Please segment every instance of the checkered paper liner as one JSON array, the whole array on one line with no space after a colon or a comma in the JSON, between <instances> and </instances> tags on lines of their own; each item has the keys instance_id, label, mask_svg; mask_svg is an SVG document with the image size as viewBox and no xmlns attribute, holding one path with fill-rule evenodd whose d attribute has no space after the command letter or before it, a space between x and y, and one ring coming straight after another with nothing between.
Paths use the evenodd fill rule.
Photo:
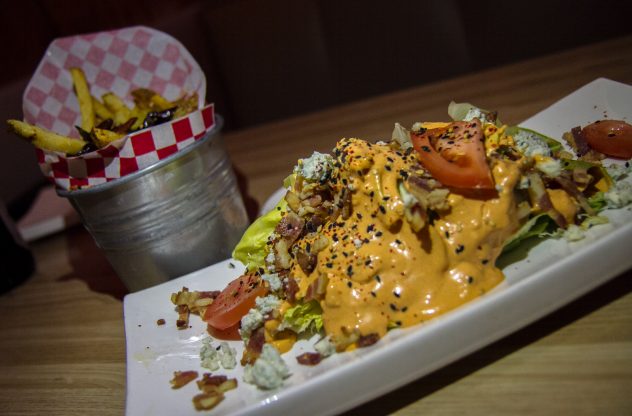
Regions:
<instances>
[{"instance_id":1,"label":"checkered paper liner","mask_svg":"<svg viewBox=\"0 0 632 416\"><path fill-rule=\"evenodd\" d=\"M71 190L108 182L145 168L193 143L214 126L214 105L204 106L206 83L204 74L195 60L179 41L166 34L147 27L139 26L117 30L56 39L50 45L25 91L23 98L23 111L25 121L70 137L79 138L75 126L81 124L81 116L69 69L77 66L85 72L92 96L99 97L108 92L112 92L123 99L130 108L134 106L131 91L138 88L150 88L171 101L196 92L198 96L198 110L178 120L133 133L101 149L80 156L70 157L60 153L37 150L41 171L61 189Z\"/></svg>"},{"instance_id":2,"label":"checkered paper liner","mask_svg":"<svg viewBox=\"0 0 632 416\"><path fill-rule=\"evenodd\" d=\"M60 154L36 149L39 164L42 171L58 188L66 190L75 190L97 185L115 180L153 165L201 139L215 126L214 106L211 104L205 107L177 120L154 127L136 132L105 147L81 156L73 157L66 157Z\"/></svg>"}]
</instances>

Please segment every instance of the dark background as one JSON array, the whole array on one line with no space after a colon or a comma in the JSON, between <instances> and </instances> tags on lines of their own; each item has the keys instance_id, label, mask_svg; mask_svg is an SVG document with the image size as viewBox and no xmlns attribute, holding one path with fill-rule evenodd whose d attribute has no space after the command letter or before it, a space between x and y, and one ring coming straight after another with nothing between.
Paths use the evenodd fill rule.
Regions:
<instances>
[{"instance_id":1,"label":"dark background","mask_svg":"<svg viewBox=\"0 0 632 416\"><path fill-rule=\"evenodd\" d=\"M0 67L0 117L21 118L21 95L47 46L53 38L143 24L167 32L181 41L198 61L206 74L208 87L207 100L214 102L226 121L225 130L234 130L412 86L426 83L632 33L631 7L628 2L611 0L561 1L478 1L456 0L435 1L317 0L137 0L86 1L72 0L0 0L2 23L0 27L4 55ZM1 195L15 216L28 192L43 182L30 146L0 130L2 147L0 154Z\"/></svg>"}]
</instances>

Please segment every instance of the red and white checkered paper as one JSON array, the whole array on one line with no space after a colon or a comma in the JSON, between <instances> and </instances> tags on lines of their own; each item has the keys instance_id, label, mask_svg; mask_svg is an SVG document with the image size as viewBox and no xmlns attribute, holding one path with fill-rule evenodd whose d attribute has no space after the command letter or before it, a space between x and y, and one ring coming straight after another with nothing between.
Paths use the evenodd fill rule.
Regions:
<instances>
[{"instance_id":1,"label":"red and white checkered paper","mask_svg":"<svg viewBox=\"0 0 632 416\"><path fill-rule=\"evenodd\" d=\"M150 28L140 26L117 30L57 39L51 43L23 95L23 109L25 121L70 137L80 137L74 126L81 124L81 116L69 69L77 66L84 71L93 96L100 97L107 92L112 92L123 99L130 108L134 106L131 91L138 88L150 88L171 101L197 91L200 109L182 118L131 134L99 150L79 156L69 157L60 153L37 150L41 171L61 189L72 190L100 184L114 180L152 165L200 139L215 125L214 105L204 106L206 83L204 74L197 63L182 44L170 36Z\"/></svg>"}]
</instances>

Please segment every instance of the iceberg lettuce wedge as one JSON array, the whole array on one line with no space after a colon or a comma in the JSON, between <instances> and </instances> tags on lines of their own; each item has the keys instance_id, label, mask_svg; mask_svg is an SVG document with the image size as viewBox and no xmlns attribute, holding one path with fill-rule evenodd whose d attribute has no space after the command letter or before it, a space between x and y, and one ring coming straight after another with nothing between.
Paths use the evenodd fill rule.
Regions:
<instances>
[{"instance_id":1,"label":"iceberg lettuce wedge","mask_svg":"<svg viewBox=\"0 0 632 416\"><path fill-rule=\"evenodd\" d=\"M248 271L253 271L265 265L266 249L266 244L270 236L281 219L282 214L285 210L287 203L283 197L272 210L255 220L246 231L239 242L233 250L232 257L245 265Z\"/></svg>"}]
</instances>

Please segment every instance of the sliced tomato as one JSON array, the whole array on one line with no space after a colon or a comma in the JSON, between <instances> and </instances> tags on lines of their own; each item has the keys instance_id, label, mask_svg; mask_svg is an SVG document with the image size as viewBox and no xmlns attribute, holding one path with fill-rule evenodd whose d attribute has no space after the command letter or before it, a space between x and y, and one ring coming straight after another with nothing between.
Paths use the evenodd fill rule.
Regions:
<instances>
[{"instance_id":1,"label":"sliced tomato","mask_svg":"<svg viewBox=\"0 0 632 416\"><path fill-rule=\"evenodd\" d=\"M241 338L239 331L239 322L234 325L225 329L221 330L215 328L210 325L207 326L207 330L210 335L217 339L224 340L240 340Z\"/></svg>"},{"instance_id":2,"label":"sliced tomato","mask_svg":"<svg viewBox=\"0 0 632 416\"><path fill-rule=\"evenodd\" d=\"M252 275L243 275L228 284L228 285L205 311L204 320L212 327L219 330L225 330L239 323L242 317L246 315L251 308L255 306L255 299L260 296L265 296L267 292L262 280L258 276Z\"/></svg>"},{"instance_id":3,"label":"sliced tomato","mask_svg":"<svg viewBox=\"0 0 632 416\"><path fill-rule=\"evenodd\" d=\"M484 137L481 125L478 119L468 122L458 121L450 124L446 127L427 130L422 133L411 133L412 142L422 164L430 173L436 179L446 186L456 188L489 190L494 189L494 184L489 166L486 159L484 143Z\"/></svg>"},{"instance_id":4,"label":"sliced tomato","mask_svg":"<svg viewBox=\"0 0 632 416\"><path fill-rule=\"evenodd\" d=\"M602 120L586 126L582 129L582 133L591 148L608 156L627 159L632 158L632 125L620 120Z\"/></svg>"}]
</instances>

